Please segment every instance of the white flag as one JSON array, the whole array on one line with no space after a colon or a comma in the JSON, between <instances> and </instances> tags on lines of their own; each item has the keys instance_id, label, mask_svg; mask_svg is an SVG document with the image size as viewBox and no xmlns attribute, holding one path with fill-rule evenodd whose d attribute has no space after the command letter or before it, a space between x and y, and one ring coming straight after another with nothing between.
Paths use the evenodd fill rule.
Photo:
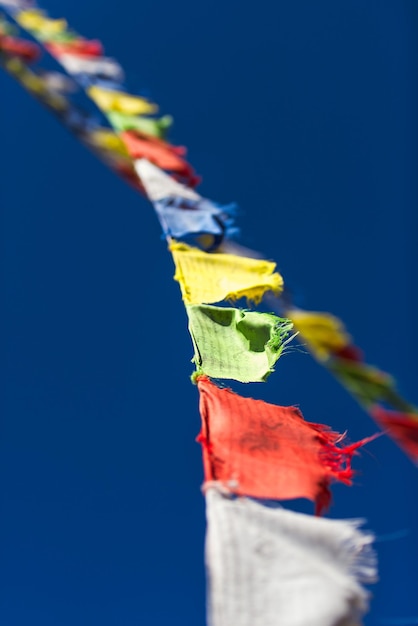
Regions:
<instances>
[{"instance_id":1,"label":"white flag","mask_svg":"<svg viewBox=\"0 0 418 626\"><path fill-rule=\"evenodd\" d=\"M0 6L4 6L12 8L24 10L33 7L33 2L30 0L0 0Z\"/></svg>"},{"instance_id":2,"label":"white flag","mask_svg":"<svg viewBox=\"0 0 418 626\"><path fill-rule=\"evenodd\" d=\"M159 168L151 163L146 159L139 159L134 162L135 169L146 191L148 198L153 202L172 196L197 201L201 200L201 196L191 189L178 182Z\"/></svg>"},{"instance_id":3,"label":"white flag","mask_svg":"<svg viewBox=\"0 0 418 626\"><path fill-rule=\"evenodd\" d=\"M371 546L373 535L359 530L362 520L333 520L297 513L281 508L271 508L246 498L230 498L223 495L215 488L209 488L206 493L207 522L206 559L208 582L208 626L359 626L363 615L367 612L369 595L360 583L375 583L377 576L375 555Z\"/></svg>"},{"instance_id":4,"label":"white flag","mask_svg":"<svg viewBox=\"0 0 418 626\"><path fill-rule=\"evenodd\" d=\"M65 53L57 56L57 61L66 69L69 74L86 74L92 76L104 76L115 81L124 81L124 75L122 67L114 60L106 57L88 58L81 57Z\"/></svg>"}]
</instances>

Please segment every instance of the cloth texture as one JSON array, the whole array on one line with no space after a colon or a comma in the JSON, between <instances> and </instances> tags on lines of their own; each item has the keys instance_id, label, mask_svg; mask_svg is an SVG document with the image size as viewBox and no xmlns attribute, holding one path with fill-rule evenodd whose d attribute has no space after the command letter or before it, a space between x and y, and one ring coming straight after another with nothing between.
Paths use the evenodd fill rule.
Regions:
<instances>
[{"instance_id":1,"label":"cloth texture","mask_svg":"<svg viewBox=\"0 0 418 626\"><path fill-rule=\"evenodd\" d=\"M290 334L292 323L288 320L272 314L248 311L232 308L207 305L186 305L186 310L189 320L189 330L192 340L195 354L192 360L196 365L197 371L213 378L234 379L241 382L263 382L274 370L274 365L280 357L286 345L293 338Z\"/></svg>"},{"instance_id":2,"label":"cloth texture","mask_svg":"<svg viewBox=\"0 0 418 626\"><path fill-rule=\"evenodd\" d=\"M183 299L186 304L196 304L232 301L245 297L249 301L259 303L266 291L271 291L276 294L280 293L283 286L283 280L280 274L275 272L276 264L269 261L242 257L230 254L208 253L178 242L171 242L169 247L174 259L176 270L174 278L179 282Z\"/></svg>"},{"instance_id":3,"label":"cloth texture","mask_svg":"<svg viewBox=\"0 0 418 626\"><path fill-rule=\"evenodd\" d=\"M205 551L207 578L207 602L208 626L361 626L362 617L369 609L370 594L362 585L374 583L377 578L376 556L372 544L374 537L370 532L360 531L363 520L332 520L305 515L281 508L270 508L247 498L228 498L212 487L206 491L207 529Z\"/></svg>"},{"instance_id":4,"label":"cloth texture","mask_svg":"<svg viewBox=\"0 0 418 626\"><path fill-rule=\"evenodd\" d=\"M340 445L344 435L332 431L328 426L305 421L299 409L293 406L278 406L250 398L243 397L228 389L218 387L206 377L198 377L197 382L200 395L200 411L202 426L198 439L202 443L205 485L218 482L223 488L231 493L265 499L284 500L306 498L316 503L316 513L321 514L331 503L330 484L336 480L351 486L353 474L351 460L357 449L368 440L364 440L344 447Z\"/></svg>"}]
</instances>

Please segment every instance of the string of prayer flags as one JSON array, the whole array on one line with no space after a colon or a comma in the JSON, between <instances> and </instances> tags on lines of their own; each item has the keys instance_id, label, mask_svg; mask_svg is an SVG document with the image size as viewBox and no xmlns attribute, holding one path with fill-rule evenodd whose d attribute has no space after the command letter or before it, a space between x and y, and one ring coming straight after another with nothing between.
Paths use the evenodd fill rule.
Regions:
<instances>
[{"instance_id":1,"label":"string of prayer flags","mask_svg":"<svg viewBox=\"0 0 418 626\"><path fill-rule=\"evenodd\" d=\"M293 337L289 335L293 325L289 320L270 314L231 308L206 305L185 305L189 321L189 329L194 349L193 361L197 367L197 374L204 374L215 379L233 379L244 383L265 381L274 370L273 366L282 354L285 347Z\"/></svg>"},{"instance_id":2,"label":"string of prayer flags","mask_svg":"<svg viewBox=\"0 0 418 626\"><path fill-rule=\"evenodd\" d=\"M368 531L361 530L364 520L340 520L320 518L302 514L281 508L273 508L244 497L227 498L214 487L206 489L206 508L207 526L205 557L208 584L207 619L208 626L361 626L362 618L369 610L370 594L364 586L377 582L377 558L373 547L374 535Z\"/></svg>"},{"instance_id":3,"label":"string of prayer flags","mask_svg":"<svg viewBox=\"0 0 418 626\"><path fill-rule=\"evenodd\" d=\"M224 239L235 235L237 230L234 226L233 217L236 211L235 205L220 206L207 199L202 197L194 190L180 183L146 159L137 159L135 163L135 169L146 191L147 197L153 204L165 236L190 242L208 251L217 248Z\"/></svg>"},{"instance_id":4,"label":"string of prayer flags","mask_svg":"<svg viewBox=\"0 0 418 626\"><path fill-rule=\"evenodd\" d=\"M31 69L17 57L0 50L0 66L9 74L39 102L53 114L64 126L73 135L102 161L129 184L143 193L131 160L115 151L115 141L120 147L120 140L115 133L113 140L109 136L113 131L109 129L101 129L91 117L66 97L66 90L74 88L67 83L72 80L63 74L62 78L66 81L66 88L56 89L56 75L51 83L50 72L46 72L40 68ZM61 77L59 73L58 76L62 84Z\"/></svg>"},{"instance_id":5,"label":"string of prayer flags","mask_svg":"<svg viewBox=\"0 0 418 626\"><path fill-rule=\"evenodd\" d=\"M120 137L110 128L101 128L95 119L64 96L78 91L76 83L67 75L46 71L38 67L30 72L25 64L19 64L16 55L9 54L0 58L1 66L39 101L52 112L59 121L101 160L132 187L143 194L144 190L136 173L131 159ZM39 30L32 28L30 33L43 44L50 52L64 67L67 59L79 68L79 62L89 61L103 63L113 72L115 66L113 60L90 56L99 52L101 44L97 40L90 41L80 38L74 31L63 30L59 32L52 32L48 27L42 37ZM32 25L32 17L35 21L32 26L43 24L45 19L49 19L42 12L26 15L26 11L20 11L25 3L11 3L1 0L0 5L6 5L15 19L21 15L23 23L28 17L28 24ZM57 41L72 45L74 54L58 54L58 48L53 46ZM72 74L78 81L84 83L77 71ZM98 75L94 74L95 83L100 82ZM61 23L62 28L67 24L64 19ZM103 67L96 67L100 73ZM81 52L86 55L80 57ZM52 31L57 27L53 26Z\"/></svg>"},{"instance_id":6,"label":"string of prayer flags","mask_svg":"<svg viewBox=\"0 0 418 626\"><path fill-rule=\"evenodd\" d=\"M23 5L18 2L11 6L2 0L1 4L6 4L16 21L29 31L35 38L39 40L50 53L84 88L88 96L104 114L112 125L112 113L130 116L131 122L127 127L117 131L127 147L131 159L147 158L160 168L167 171L174 177L192 187L197 185L200 181L193 168L183 157L186 151L184 147L174 146L163 140L167 123L171 123L171 118L164 117L154 122L152 117L143 117L157 112L157 105L138 95L133 95L124 91L122 84L124 80L124 71L114 59L103 56L103 46L99 40L87 40L69 30L65 20L51 20L42 12L35 9L21 10ZM130 166L121 165L120 172L123 177L138 190L143 192L143 186ZM121 118L116 118L116 124L121 124ZM136 116L136 124L131 123Z\"/></svg>"},{"instance_id":7,"label":"string of prayer flags","mask_svg":"<svg viewBox=\"0 0 418 626\"><path fill-rule=\"evenodd\" d=\"M123 88L124 71L114 59L105 57L101 41L84 39L68 29L66 20L51 20L41 11L12 12L79 83L110 123L112 130L95 125L65 98L55 112L60 120L136 188L144 192L153 203L170 246L187 311L197 370L194 376L199 388L202 431L198 438L203 449L208 517L207 562L211 585L209 626L272 626L276 624L326 626L356 626L367 607L367 595L359 583L370 582L375 576L375 564L367 552L372 538L358 531L359 523L330 522L275 509L244 498L227 498L212 487L216 485L225 492L265 499L286 500L301 497L315 501L318 515L331 504L330 484L334 481L352 484L351 460L357 449L369 440L341 447L343 436L320 424L309 424L295 407L277 407L255 400L242 398L228 389L219 389L208 377L233 379L243 382L263 382L292 337L293 322L272 314L215 306L209 304L244 297L257 303L268 293L280 294L284 283L273 262L213 252L232 232L231 211L199 196L193 189L200 180L185 159L186 149L164 141L171 117L153 118L158 106L139 96L131 95ZM327 327L330 332L317 341L316 349L341 355L351 346L331 344L340 329ZM24 0L0 0L0 4L21 9L29 4ZM223 552L227 555L232 570L226 572ZM241 510L238 526L234 526L235 512ZM44 89L51 89L51 83L41 79ZM189 237L198 248L187 246ZM46 93L40 89L42 102Z\"/></svg>"},{"instance_id":8,"label":"string of prayer flags","mask_svg":"<svg viewBox=\"0 0 418 626\"><path fill-rule=\"evenodd\" d=\"M394 427L386 427L385 431L413 461L416 457L415 452L416 431L415 420L411 416L418 414L417 410L398 393L395 380L388 374L373 366L364 363L362 351L353 343L342 322L337 318L329 314L305 311L289 305L288 301L283 305L280 298L270 298L267 300L275 311L282 312L291 319L298 331L298 338L299 342L308 346L312 355L330 371L338 382L349 392L376 423L381 427L383 422L376 419L376 408L385 411L385 404L403 414L405 426L402 430L402 435L394 436L401 428L400 423L396 423Z\"/></svg>"},{"instance_id":9,"label":"string of prayer flags","mask_svg":"<svg viewBox=\"0 0 418 626\"><path fill-rule=\"evenodd\" d=\"M331 503L330 483L339 481L347 485L352 485L353 471L351 467L351 461L358 448L372 439L366 439L344 447L338 446L345 436L330 430L329 426L306 422L298 408L277 406L258 400L242 397L229 389L219 388L205 376L198 376L197 381L200 397L200 409L202 428L198 440L202 444L205 482L209 486L214 482L219 483L220 487L230 493L263 499L282 500L306 498L315 502L317 514L321 514Z\"/></svg>"},{"instance_id":10,"label":"string of prayer flags","mask_svg":"<svg viewBox=\"0 0 418 626\"><path fill-rule=\"evenodd\" d=\"M169 247L175 262L176 270L174 278L179 282L183 299L188 304L214 303L224 301L234 301L243 297L258 304L267 290L276 294L280 293L283 286L283 280L280 274L275 272L276 264L270 261L241 257L228 254L208 253L179 242L171 241Z\"/></svg>"},{"instance_id":11,"label":"string of prayer flags","mask_svg":"<svg viewBox=\"0 0 418 626\"><path fill-rule=\"evenodd\" d=\"M187 150L181 146L174 146L163 140L161 129L172 118L160 118L166 122L151 121L153 119L140 117L158 112L157 105L140 96L136 96L107 87L103 87L94 84L86 90L89 96L106 115L113 126L114 120L119 127L121 122L121 117L114 118L114 114L128 115L131 123L123 126L123 130L118 130L132 159L147 159L162 169L177 177L191 187L196 186L200 180L189 163L183 158ZM134 118L136 123L131 122Z\"/></svg>"},{"instance_id":12,"label":"string of prayer flags","mask_svg":"<svg viewBox=\"0 0 418 626\"><path fill-rule=\"evenodd\" d=\"M399 446L411 459L414 463L418 465L418 412L404 412L392 411L378 405L372 407L371 412L374 418L381 428L388 433L391 437Z\"/></svg>"},{"instance_id":13,"label":"string of prayer flags","mask_svg":"<svg viewBox=\"0 0 418 626\"><path fill-rule=\"evenodd\" d=\"M68 30L68 25L66 19L52 19L46 16L43 12L36 9L21 10L18 3L13 12L13 16L17 23L31 33L34 38L41 42L53 57L71 74L83 80L83 77L102 77L120 82L124 80L124 74L120 65L113 59L104 57L102 45L98 40L89 41L82 38L76 33Z\"/></svg>"},{"instance_id":14,"label":"string of prayer flags","mask_svg":"<svg viewBox=\"0 0 418 626\"><path fill-rule=\"evenodd\" d=\"M58 93L51 90L42 78L28 68L18 57L11 55L7 55L0 51L0 65L10 74L28 91L57 116L69 110L69 105L65 97Z\"/></svg>"}]
</instances>

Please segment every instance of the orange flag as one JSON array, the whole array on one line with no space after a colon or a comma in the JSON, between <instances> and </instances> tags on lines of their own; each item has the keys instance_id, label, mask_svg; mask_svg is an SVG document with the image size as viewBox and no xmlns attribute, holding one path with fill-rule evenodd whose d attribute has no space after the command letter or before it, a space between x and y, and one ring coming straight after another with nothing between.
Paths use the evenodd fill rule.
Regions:
<instances>
[{"instance_id":1,"label":"orange flag","mask_svg":"<svg viewBox=\"0 0 418 626\"><path fill-rule=\"evenodd\" d=\"M344 436L330 430L328 426L306 422L297 407L282 407L249 398L244 398L227 389L220 389L205 376L197 378L200 395L200 410L202 421L202 429L197 439L202 444L205 480L207 486L216 481L219 486L230 493L264 499L281 500L305 498L315 501L318 515L331 504L330 483L335 480L351 486L353 474L351 460L357 449L371 439L364 440L344 447L338 446Z\"/></svg>"}]
</instances>

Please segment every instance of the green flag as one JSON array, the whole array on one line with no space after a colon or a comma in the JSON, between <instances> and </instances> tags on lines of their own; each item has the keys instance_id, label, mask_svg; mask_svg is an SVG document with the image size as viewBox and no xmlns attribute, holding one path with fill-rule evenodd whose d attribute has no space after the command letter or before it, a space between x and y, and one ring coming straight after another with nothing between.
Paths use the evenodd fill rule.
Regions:
<instances>
[{"instance_id":1,"label":"green flag","mask_svg":"<svg viewBox=\"0 0 418 626\"><path fill-rule=\"evenodd\" d=\"M353 395L361 405L367 409L374 404L381 402L385 402L398 411L407 411L411 410L411 406L402 399L397 392L395 382L391 376L372 366L359 362L338 358L334 358L328 362L327 367L334 375Z\"/></svg>"},{"instance_id":2,"label":"green flag","mask_svg":"<svg viewBox=\"0 0 418 626\"><path fill-rule=\"evenodd\" d=\"M198 374L204 374L212 378L233 379L242 382L263 382L273 370L273 366L281 355L285 345L294 337L289 335L293 325L291 321L273 314L206 305L188 305L186 308L189 320L189 330L192 338L195 354L192 360L196 365Z\"/></svg>"},{"instance_id":3,"label":"green flag","mask_svg":"<svg viewBox=\"0 0 418 626\"><path fill-rule=\"evenodd\" d=\"M130 130L137 130L146 134L154 136L158 138L164 139L168 129L171 125L173 121L171 115L166 115L160 118L154 118L127 114L114 111L107 112L107 116L113 128L119 132Z\"/></svg>"}]
</instances>

